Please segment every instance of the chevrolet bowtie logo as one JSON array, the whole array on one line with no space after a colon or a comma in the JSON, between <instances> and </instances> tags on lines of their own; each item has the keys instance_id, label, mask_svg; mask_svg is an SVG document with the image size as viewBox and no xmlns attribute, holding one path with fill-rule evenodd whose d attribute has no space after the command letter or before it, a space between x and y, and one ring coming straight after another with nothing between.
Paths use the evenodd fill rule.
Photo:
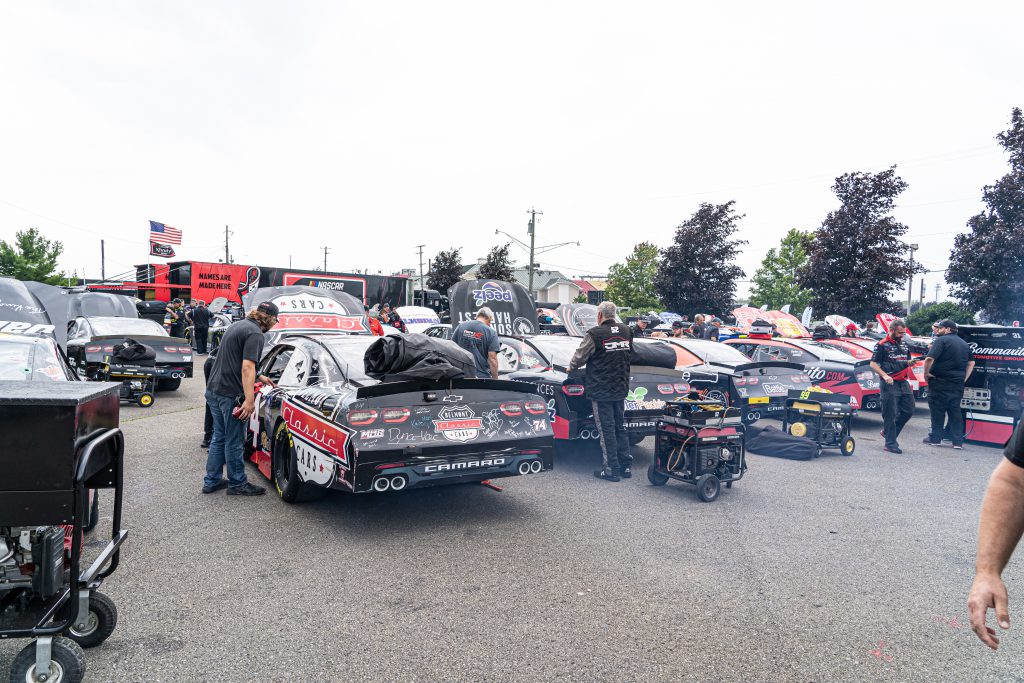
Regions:
<instances>
[{"instance_id":1,"label":"chevrolet bowtie logo","mask_svg":"<svg viewBox=\"0 0 1024 683\"><path fill-rule=\"evenodd\" d=\"M450 394L445 396L442 400L445 402L463 402L463 396Z\"/></svg>"}]
</instances>

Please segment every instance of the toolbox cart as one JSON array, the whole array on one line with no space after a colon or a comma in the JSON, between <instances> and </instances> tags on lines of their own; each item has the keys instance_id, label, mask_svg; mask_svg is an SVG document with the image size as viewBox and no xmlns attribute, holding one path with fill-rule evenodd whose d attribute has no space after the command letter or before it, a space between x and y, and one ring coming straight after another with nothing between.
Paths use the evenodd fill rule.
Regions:
<instances>
[{"instance_id":1,"label":"toolbox cart","mask_svg":"<svg viewBox=\"0 0 1024 683\"><path fill-rule=\"evenodd\" d=\"M789 390L785 405L783 420L783 431L795 436L808 438L818 444L818 456L824 448L838 449L843 456L850 456L855 452L855 439L850 435L853 412L850 395L804 390Z\"/></svg>"},{"instance_id":2,"label":"toolbox cart","mask_svg":"<svg viewBox=\"0 0 1024 683\"><path fill-rule=\"evenodd\" d=\"M118 427L118 385L83 382L0 382L0 535L0 638L35 638L13 660L10 680L19 683L76 683L83 679L86 664L82 649L101 644L114 630L118 619L115 604L98 590L119 565L119 552L128 532L121 529L123 485L123 436ZM113 489L113 515L109 539L89 568L82 569L83 524L87 521L88 489Z\"/></svg>"},{"instance_id":3,"label":"toolbox cart","mask_svg":"<svg viewBox=\"0 0 1024 683\"><path fill-rule=\"evenodd\" d=\"M648 480L652 485L663 486L670 478L695 485L699 499L707 503L718 498L722 482L730 489L733 482L742 478L747 468L745 457L745 430L740 409L724 407L721 403L691 398L667 402L656 428L656 447L654 460L648 469Z\"/></svg>"}]
</instances>

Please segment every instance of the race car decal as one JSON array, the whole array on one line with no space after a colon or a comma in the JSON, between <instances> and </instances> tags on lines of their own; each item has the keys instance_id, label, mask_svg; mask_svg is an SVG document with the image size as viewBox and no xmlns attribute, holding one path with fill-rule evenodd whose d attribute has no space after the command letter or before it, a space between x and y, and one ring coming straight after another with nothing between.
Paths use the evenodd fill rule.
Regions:
<instances>
[{"instance_id":1,"label":"race car decal","mask_svg":"<svg viewBox=\"0 0 1024 683\"><path fill-rule=\"evenodd\" d=\"M443 436L447 440L459 443L465 443L477 439L482 429L482 421L469 406L462 405L446 406L438 412L438 419L433 420L435 431Z\"/></svg>"},{"instance_id":2,"label":"race car decal","mask_svg":"<svg viewBox=\"0 0 1024 683\"><path fill-rule=\"evenodd\" d=\"M344 465L348 465L348 443L353 431L329 422L317 415L304 411L298 406L285 399L281 407L281 415L288 427L291 434L296 442L296 448L298 452L298 441L310 447L331 456Z\"/></svg>"}]
</instances>

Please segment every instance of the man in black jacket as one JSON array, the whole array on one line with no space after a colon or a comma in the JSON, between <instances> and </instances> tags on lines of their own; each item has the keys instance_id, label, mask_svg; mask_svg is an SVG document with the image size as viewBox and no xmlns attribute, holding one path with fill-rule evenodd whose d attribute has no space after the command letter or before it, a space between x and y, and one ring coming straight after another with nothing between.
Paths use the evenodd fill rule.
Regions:
<instances>
[{"instance_id":1,"label":"man in black jacket","mask_svg":"<svg viewBox=\"0 0 1024 683\"><path fill-rule=\"evenodd\" d=\"M193 326L193 338L195 345L197 355L206 355L210 323L212 315L203 300L198 300L193 308L187 317Z\"/></svg>"},{"instance_id":2,"label":"man in black jacket","mask_svg":"<svg viewBox=\"0 0 1024 683\"><path fill-rule=\"evenodd\" d=\"M594 472L596 478L614 482L631 477L631 462L630 446L624 423L624 402L628 392L632 346L632 335L629 327L615 320L616 308L612 302L606 301L598 305L597 326L588 330L568 366L571 373L586 365L585 383L587 396L591 400L603 454L603 468Z\"/></svg>"},{"instance_id":3,"label":"man in black jacket","mask_svg":"<svg viewBox=\"0 0 1024 683\"><path fill-rule=\"evenodd\" d=\"M888 335L877 344L870 364L871 368L881 377L880 394L884 428L882 434L885 440L884 451L898 454L902 453L897 440L900 433L913 414L915 406L914 396L908 381L912 373L911 367L915 362L911 357L909 348L904 338L906 326L902 320L897 319L890 323Z\"/></svg>"},{"instance_id":4,"label":"man in black jacket","mask_svg":"<svg viewBox=\"0 0 1024 683\"><path fill-rule=\"evenodd\" d=\"M949 318L933 324L936 337L929 350L924 365L925 374L928 379L928 402L931 420L931 433L923 441L930 445L939 445L947 430L954 449L963 449L964 423L961 407L965 381L971 374L975 364L970 346L957 333L959 326Z\"/></svg>"}]
</instances>

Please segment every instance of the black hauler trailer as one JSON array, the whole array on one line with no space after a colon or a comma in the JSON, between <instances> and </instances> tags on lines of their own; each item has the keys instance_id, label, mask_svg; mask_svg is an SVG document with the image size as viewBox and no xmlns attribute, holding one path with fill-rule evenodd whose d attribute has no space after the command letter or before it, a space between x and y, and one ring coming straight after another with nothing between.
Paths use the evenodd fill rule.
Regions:
<instances>
[{"instance_id":1,"label":"black hauler trailer","mask_svg":"<svg viewBox=\"0 0 1024 683\"><path fill-rule=\"evenodd\" d=\"M85 664L82 648L100 644L113 632L118 618L115 604L97 589L118 568L120 547L128 533L121 529L123 478L123 437L118 427L119 405L118 384L74 382L18 382L0 382L0 603L0 638L35 638L14 658L10 680L65 683L83 680ZM83 528L88 516L88 489L113 489L113 516L109 539L88 568L82 569Z\"/></svg>"},{"instance_id":2,"label":"black hauler trailer","mask_svg":"<svg viewBox=\"0 0 1024 683\"><path fill-rule=\"evenodd\" d=\"M966 382L961 407L964 413L966 440L1002 447L1010 437L1024 410L1024 329L1016 327L978 325L959 327L958 333L971 347L976 365L973 372Z\"/></svg>"}]
</instances>

